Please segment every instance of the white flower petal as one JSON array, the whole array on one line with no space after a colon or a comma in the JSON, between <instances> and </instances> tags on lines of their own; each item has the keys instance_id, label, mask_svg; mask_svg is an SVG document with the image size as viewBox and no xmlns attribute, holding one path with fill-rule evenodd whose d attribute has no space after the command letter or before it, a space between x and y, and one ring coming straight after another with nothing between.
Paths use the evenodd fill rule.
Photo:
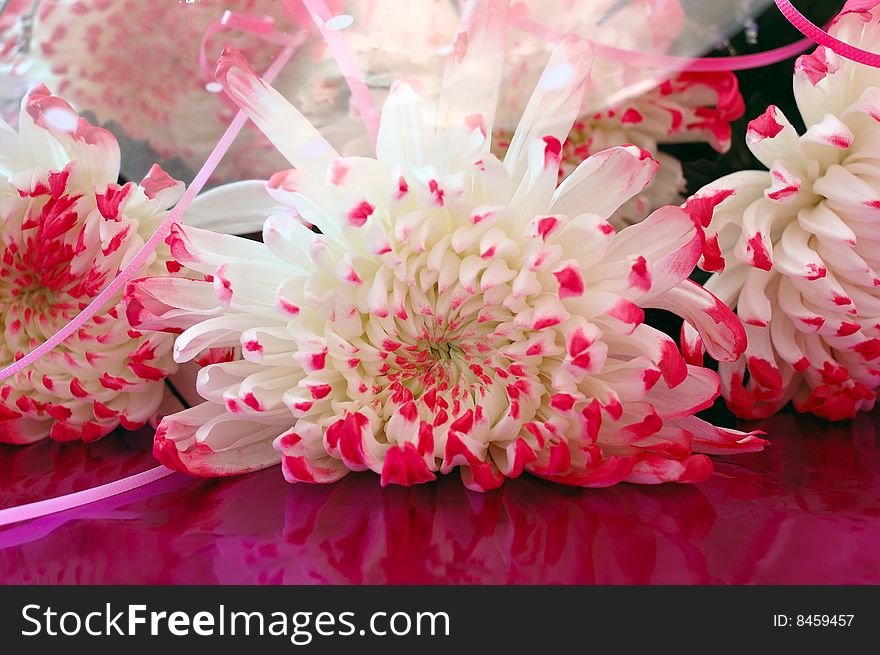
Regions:
<instances>
[{"instance_id":1,"label":"white flower petal","mask_svg":"<svg viewBox=\"0 0 880 655\"><path fill-rule=\"evenodd\" d=\"M217 187L201 194L190 204L184 215L184 222L194 227L230 234L243 234L261 231L266 218L278 207L278 203L268 193L266 187L267 182L263 180L246 180Z\"/></svg>"},{"instance_id":2,"label":"white flower petal","mask_svg":"<svg viewBox=\"0 0 880 655\"><path fill-rule=\"evenodd\" d=\"M595 214L607 219L625 202L644 189L656 173L658 164L650 155L634 146L621 146L602 151L584 160L559 186L554 195L550 208L551 212L573 216L583 213Z\"/></svg>"},{"instance_id":3,"label":"white flower petal","mask_svg":"<svg viewBox=\"0 0 880 655\"><path fill-rule=\"evenodd\" d=\"M233 101L246 112L278 150L294 167L310 170L322 170L339 155L302 114L277 92L254 73L241 53L231 48L225 48L219 60L217 70L217 81Z\"/></svg>"}]
</instances>

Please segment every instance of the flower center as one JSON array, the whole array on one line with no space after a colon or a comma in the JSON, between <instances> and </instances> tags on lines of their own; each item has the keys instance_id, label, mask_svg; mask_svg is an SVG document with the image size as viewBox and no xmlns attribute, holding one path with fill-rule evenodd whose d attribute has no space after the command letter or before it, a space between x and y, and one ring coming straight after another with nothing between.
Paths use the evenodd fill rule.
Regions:
<instances>
[{"instance_id":1,"label":"flower center","mask_svg":"<svg viewBox=\"0 0 880 655\"><path fill-rule=\"evenodd\" d=\"M12 244L4 250L0 268L0 307L7 311L9 307L25 305L38 312L50 312L56 302L57 295L69 290L71 279L69 265L73 257L72 247L54 242L45 243L28 238L22 247Z\"/></svg>"},{"instance_id":2,"label":"flower center","mask_svg":"<svg viewBox=\"0 0 880 655\"><path fill-rule=\"evenodd\" d=\"M441 392L454 388L475 391L480 382L476 371L482 372L482 367L477 364L477 359L472 355L473 346L457 334L445 335L439 337L425 336L411 345L401 344L388 353L389 368L386 376L392 383L398 382L413 392L416 398L433 388ZM396 344L384 344L391 347Z\"/></svg>"},{"instance_id":3,"label":"flower center","mask_svg":"<svg viewBox=\"0 0 880 655\"><path fill-rule=\"evenodd\" d=\"M498 410L495 399L507 385L515 383L522 374L504 353L504 348L510 341L494 333L495 321L480 322L476 315L460 307L443 315L439 312L431 316L419 316L425 321L417 329L413 329L412 307L408 307L408 319L396 319L400 328L395 336L386 338L379 343L381 364L373 379L375 396L381 399L388 413L393 414L409 403L415 403L414 412L434 426L448 424L470 410L477 410L481 405L488 417L494 417ZM408 322L410 329L405 329L402 324Z\"/></svg>"},{"instance_id":4,"label":"flower center","mask_svg":"<svg viewBox=\"0 0 880 655\"><path fill-rule=\"evenodd\" d=\"M0 232L0 322L4 335L4 348L12 352L29 347L28 341L32 339L42 340L52 333L80 309L76 300L90 297L100 290L103 277L94 275L94 270L87 270L81 275L74 270L77 254L75 243L78 234L74 227L80 223L76 205L79 196L66 195L52 196L47 192L22 197L23 206L12 211L5 219L7 230ZM16 215L20 216L20 226L16 229Z\"/></svg>"}]
</instances>

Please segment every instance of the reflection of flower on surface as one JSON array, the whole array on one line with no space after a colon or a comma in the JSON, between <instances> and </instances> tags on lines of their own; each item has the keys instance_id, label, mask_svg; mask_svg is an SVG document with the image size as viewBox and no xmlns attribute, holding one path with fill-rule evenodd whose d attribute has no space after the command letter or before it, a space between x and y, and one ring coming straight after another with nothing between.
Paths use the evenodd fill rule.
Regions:
<instances>
[{"instance_id":1,"label":"reflection of flower on surface","mask_svg":"<svg viewBox=\"0 0 880 655\"><path fill-rule=\"evenodd\" d=\"M36 520L0 528L0 579L5 584L100 584L132 570L128 557L133 554L163 553L163 546L149 532L133 533L125 523L142 515L126 511L124 499L136 496L149 497L159 487L181 490L180 480L145 487L69 511L47 515ZM12 507L81 491L119 480L155 466L147 447L154 431L146 428L92 444L42 442L23 449L0 445L0 507ZM159 582L160 571L154 579L143 582ZM107 533L97 536L106 527Z\"/></svg>"},{"instance_id":2,"label":"reflection of flower on surface","mask_svg":"<svg viewBox=\"0 0 880 655\"><path fill-rule=\"evenodd\" d=\"M646 490L627 486L591 492L589 499L578 491L568 492L533 479L523 479L494 493L479 498L448 482L388 494L360 476L345 481L329 492L298 487L289 497L282 560L293 553L319 551L324 557L307 557L298 579L324 583L347 581L356 584L440 582L465 583L603 583L608 582L645 583L652 579L658 560L665 569L671 559L686 562L688 575L704 575L688 542L703 537L713 526L715 512L696 487L678 487ZM301 504L302 495L321 497L324 501L311 507Z\"/></svg>"},{"instance_id":3,"label":"reflection of flower on surface","mask_svg":"<svg viewBox=\"0 0 880 655\"><path fill-rule=\"evenodd\" d=\"M80 118L67 103L39 85L23 101L17 131L0 121L0 367L6 366L46 340L72 318L99 293L144 244L182 193L184 187L155 165L140 184L118 185L120 153L114 136ZM147 335L131 330L118 302L96 316L58 347L24 370L0 383L0 442L28 443L48 437L61 441L95 441L120 425L132 429L144 424L156 410L163 396L162 378L176 367L171 355L172 337L154 333ZM167 273L168 249L163 247L141 271L145 274Z\"/></svg>"},{"instance_id":4,"label":"reflection of flower on surface","mask_svg":"<svg viewBox=\"0 0 880 655\"><path fill-rule=\"evenodd\" d=\"M208 513L194 527L219 538L214 570L218 582L229 584L437 584L577 583L588 584L744 584L877 583L875 540L880 537L875 521L880 493L880 448L875 419L860 416L852 430L834 430L784 413L757 426L779 438L767 452L722 459L716 475L699 486L636 487L627 485L582 493L524 477L486 495L471 494L446 478L431 486L379 489L367 475L350 476L333 487L294 486L287 493L283 532L276 513L255 515L250 509L257 503L270 504L280 512L281 494L269 472L238 479L233 487L218 486L197 503Z\"/></svg>"},{"instance_id":5,"label":"reflection of flower on surface","mask_svg":"<svg viewBox=\"0 0 880 655\"><path fill-rule=\"evenodd\" d=\"M589 158L557 188L561 146L581 106L590 59L586 43L566 38L553 55L503 163L488 152L496 98L473 90L496 88L503 63L506 2L491 2L466 15L438 102L424 98L415 85L403 81L393 89L383 111L377 158L340 158L297 111L252 72L239 52L226 51L218 67L218 80L297 168L274 175L267 187L280 206L266 221L263 244L186 228L174 229L169 241L176 259L209 280L153 278L129 286L129 319L140 329L179 330L174 357L184 362L207 348L241 347L242 358L203 368L198 391L208 402L163 420L156 441L156 457L171 467L201 475L230 475L281 462L290 481L333 482L353 470L374 470L385 484L421 484L458 467L468 488L489 490L526 471L567 485L606 486L622 481L645 483L701 481L712 472L708 454L760 449L762 441L751 435L715 427L693 416L717 397L717 376L708 370L686 364L673 340L643 322L645 307L668 309L694 322L715 354L730 359L742 348L742 329L725 307L687 278L701 252L702 234L685 211L670 206L618 234L605 220L653 177L658 163L635 146L612 148ZM572 75L559 82L557 68L568 67ZM299 218L319 227L321 235L307 230Z\"/></svg>"},{"instance_id":6,"label":"reflection of flower on surface","mask_svg":"<svg viewBox=\"0 0 880 655\"><path fill-rule=\"evenodd\" d=\"M221 541L215 568L218 581L229 583L294 583L377 584L436 583L733 584L878 583L875 545L880 533L875 522L880 494L880 452L873 419L859 419L853 431L823 434L791 415L781 415L759 426L780 438L767 453L733 458L718 464L718 474L697 487L618 487L581 493L523 477L490 494L474 496L446 479L428 487L378 489L367 476L352 476L330 488L295 486L288 493L283 535L266 533L267 519L235 527L254 536L243 540L230 535ZM240 489L239 506L270 496L268 481L248 483L244 479L239 484L253 488L249 494ZM220 490L212 504L222 508L225 496Z\"/></svg>"},{"instance_id":7,"label":"reflection of flower on surface","mask_svg":"<svg viewBox=\"0 0 880 655\"><path fill-rule=\"evenodd\" d=\"M625 486L581 492L522 477L489 494L468 493L454 479L444 478L432 486L379 488L369 475L350 476L335 486L288 485L272 470L226 480L186 481L188 487L116 509L116 518L68 522L38 541L0 550L0 579L7 583L32 582L290 584L319 583L580 583L877 584L878 503L880 499L880 444L876 431L877 417L862 415L849 427L830 428L811 419L782 414L757 425L775 436L765 455L749 454L717 462L717 474L699 486ZM48 444L5 452L16 476L35 492L34 499L111 480L143 461L148 452L131 453L123 440L113 438L86 448ZM43 448L65 456L67 475L54 474L58 487L44 485L40 477L49 475ZM78 464L76 458L94 458L98 453L102 463ZM70 477L70 472L87 470L92 474Z\"/></svg>"},{"instance_id":8,"label":"reflection of flower on surface","mask_svg":"<svg viewBox=\"0 0 880 655\"><path fill-rule=\"evenodd\" d=\"M731 584L878 584L879 580L875 546L880 538L877 519L880 514L880 445L877 416L859 415L853 422L832 425L785 411L761 422L760 427L775 437L759 461L751 455L719 463L711 484L700 487L714 507L725 507L725 531L704 545L711 569L725 571L723 582Z\"/></svg>"},{"instance_id":9,"label":"reflection of flower on surface","mask_svg":"<svg viewBox=\"0 0 880 655\"><path fill-rule=\"evenodd\" d=\"M736 363L722 363L720 370L725 397L733 411L746 419L772 415L792 399L797 410L833 420L847 419L874 406L880 375L880 265L877 253L880 192L875 144L880 133L880 72L842 58L821 46L813 54L801 56L795 64L794 91L807 131L801 136L774 105L748 125L747 141L751 151L770 171L740 171L716 181L697 193L695 201L716 207L708 227L706 270L717 271L706 286L737 311L749 334L747 352ZM880 43L880 9L874 1L850 5L830 30L838 39L875 51Z\"/></svg>"},{"instance_id":10,"label":"reflection of flower on surface","mask_svg":"<svg viewBox=\"0 0 880 655\"><path fill-rule=\"evenodd\" d=\"M106 439L94 444L71 443L63 444L47 441L25 448L0 445L0 507L9 507L63 495L114 481L148 468L152 460L143 449L151 440L154 430L146 427L136 432L129 432L119 438Z\"/></svg>"}]
</instances>

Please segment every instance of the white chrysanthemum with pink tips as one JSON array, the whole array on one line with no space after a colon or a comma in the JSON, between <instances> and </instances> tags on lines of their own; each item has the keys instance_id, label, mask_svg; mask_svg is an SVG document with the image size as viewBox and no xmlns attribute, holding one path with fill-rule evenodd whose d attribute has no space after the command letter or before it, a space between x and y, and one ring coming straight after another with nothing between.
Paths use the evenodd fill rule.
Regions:
<instances>
[{"instance_id":1,"label":"white chrysanthemum with pink tips","mask_svg":"<svg viewBox=\"0 0 880 655\"><path fill-rule=\"evenodd\" d=\"M0 361L0 366L8 365L49 338L88 304L138 251L183 191L183 185L155 166L141 183L118 184L120 152L114 136L80 118L70 105L41 86L32 90L24 100L17 131L0 120ZM49 437L61 441L98 439L120 425L129 428L140 426L153 416L163 397L163 378L176 367L171 354L173 338L156 332L146 335L129 328L119 298L66 341L31 366L0 383L0 442L29 443ZM166 273L167 256L155 255L145 273Z\"/></svg>"},{"instance_id":2,"label":"white chrysanthemum with pink tips","mask_svg":"<svg viewBox=\"0 0 880 655\"><path fill-rule=\"evenodd\" d=\"M721 179L698 192L689 205L704 217L708 238L704 269L716 272L706 286L739 313L748 333L748 350L739 361L720 365L725 398L733 411L744 418L768 417L793 399L796 409L836 421L873 408L880 379L880 161L876 152L880 131L880 71L844 59L822 46L813 53L799 58L794 67L794 91L807 130L801 136L774 105L750 123L747 135L748 147L770 171L741 171ZM875 52L880 46L880 2L854 4L837 18L830 32L839 39Z\"/></svg>"},{"instance_id":3,"label":"white chrysanthemum with pink tips","mask_svg":"<svg viewBox=\"0 0 880 655\"><path fill-rule=\"evenodd\" d=\"M722 303L687 278L703 250L703 230L680 208L663 207L640 224L617 233L606 220L653 178L658 163L635 145L611 148L586 159L560 186L557 181L562 145L579 113L590 65L589 47L578 38L566 38L553 53L547 70L572 72L561 82L556 72L540 81L502 163L489 150L503 59L507 1L468 4L436 101L425 98L416 82L400 81L393 88L382 112L376 158L340 157L295 108L257 77L237 51L223 53L217 80L295 167L275 175L266 186L278 205L265 222L262 243L177 226L168 239L174 259L199 274L191 278L153 277L133 283L127 291L129 320L139 329L178 331L173 356L182 363L211 348L236 348L237 359L203 367L197 389L207 402L162 420L153 452L166 466L200 475L230 475L281 463L289 481L332 482L352 471L373 470L385 484L418 484L458 468L467 487L486 491L525 471L561 483L585 486L703 480L712 470L707 454L758 450L764 442L753 435L714 427L693 415L717 398L720 383L713 371L686 364L674 340L643 322L645 308L667 309L694 323L711 354L722 360L735 359L745 347L743 327Z\"/></svg>"},{"instance_id":4,"label":"white chrysanthemum with pink tips","mask_svg":"<svg viewBox=\"0 0 880 655\"><path fill-rule=\"evenodd\" d=\"M0 368L11 364L48 340L84 309L127 266L164 221L185 188L155 164L141 182L118 184L121 153L114 135L81 119L73 107L41 85L33 89L23 100L17 131L0 120ZM120 295L59 346L0 383L0 442L23 444L43 439L96 441L120 425L132 430L155 418L165 394L164 378L177 369L171 353L173 337L163 334L138 332L128 324ZM241 181L201 195L188 207L187 220L196 225L246 232L262 225L263 215L271 200L262 181ZM186 274L163 245L140 270L142 275ZM209 351L202 359L218 355Z\"/></svg>"}]
</instances>

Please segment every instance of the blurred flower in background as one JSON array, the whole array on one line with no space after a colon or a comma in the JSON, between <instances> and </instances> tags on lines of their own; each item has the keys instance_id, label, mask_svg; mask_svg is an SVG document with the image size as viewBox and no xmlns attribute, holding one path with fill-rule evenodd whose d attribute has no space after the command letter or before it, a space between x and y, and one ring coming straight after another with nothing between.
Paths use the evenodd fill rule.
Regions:
<instances>
[{"instance_id":1,"label":"blurred flower in background","mask_svg":"<svg viewBox=\"0 0 880 655\"><path fill-rule=\"evenodd\" d=\"M9 21L27 25L29 55L20 65L40 66L42 73L17 80L17 89L31 80L58 82L52 87L124 141L123 176L137 179L156 158L167 163L167 169L188 180L205 160L235 113L209 75L222 47L231 43L243 51L258 70L265 70L284 40L306 39L274 84L339 147L364 135L360 118L351 112L344 78L314 27L312 19L300 3L259 0L204 0L182 3L93 0L11 0L16 4L4 13ZM406 9L387 1L351 3L350 14L341 14L343 3L337 0L325 4L342 19L328 27L340 31L356 20L362 31L352 33L351 46L356 56L371 72L370 82L381 96L398 75L421 75L431 59L442 64L441 46L448 42L458 19L458 8L447 0L412 3ZM213 175L214 182L266 177L285 167L284 161L258 131L245 129ZM204 44L209 76L200 64L200 48ZM226 11L244 20L224 19ZM257 27L240 28L249 21Z\"/></svg>"},{"instance_id":2,"label":"blurred flower in background","mask_svg":"<svg viewBox=\"0 0 880 655\"><path fill-rule=\"evenodd\" d=\"M109 130L124 144L122 175L138 180L157 158L180 179L190 179L222 134L234 111L200 64L201 46L209 65L227 43L243 51L256 70L265 70L283 38L305 37L305 42L274 84L343 154L370 154L371 148L338 66L300 0L203 0L173 4L99 0L9 0L1 18L12 28L4 31L27 56L17 57L16 75L7 75L5 94L14 104L33 83L44 82ZM650 151L663 165L655 183L621 210L614 221L627 225L679 196L685 183L676 158L659 151L658 144L698 140L724 150L726 122L737 117L739 97L732 74L667 78L668 74L603 58L597 63L592 88L576 128L566 145L562 168L569 171L587 155L613 145L634 144ZM508 141L535 83L558 36L570 33L615 47L647 53L680 52L690 54L707 49L719 32L741 19L732 8L708 19L688 18L678 0L591 1L553 0L549 3L520 0L511 8L512 39L498 125L500 142ZM463 3L457 0L373 0L361 2L327 1L332 18L325 27L341 33L362 70L377 105L381 105L393 80L417 78L429 97L439 92L439 82ZM285 166L263 136L249 128L240 137L215 173L213 181L268 177ZM559 33L551 38L523 28L530 20ZM243 28L227 13L267 29ZM705 36L690 28L695 24L710 30ZM761 0L750 0L747 7L763 4Z\"/></svg>"},{"instance_id":3,"label":"blurred flower in background","mask_svg":"<svg viewBox=\"0 0 880 655\"><path fill-rule=\"evenodd\" d=\"M731 138L730 123L742 116L745 107L733 72L705 73L679 73L646 69L644 62L634 64L599 50L593 67L591 85L579 117L564 143L559 176L565 178L587 157L612 146L633 144L649 152L660 164L658 174L645 190L623 205L610 220L618 228L640 221L660 206L679 203L687 185L680 160L660 149L662 145L680 143L707 143L718 152L727 152ZM521 0L512 6L512 36L493 150L503 155L553 42L535 37L543 31L578 34L601 44L637 53L665 54L673 50L688 24L680 0L644 0L621 4L612 0L584 3L573 0ZM592 11L580 9L587 3Z\"/></svg>"},{"instance_id":4,"label":"blurred flower in background","mask_svg":"<svg viewBox=\"0 0 880 655\"><path fill-rule=\"evenodd\" d=\"M53 79L47 63L30 52L31 33L37 5L33 0L0 0L0 118L13 125L17 121L22 99L31 88L41 83L50 83Z\"/></svg>"},{"instance_id":5,"label":"blurred flower in background","mask_svg":"<svg viewBox=\"0 0 880 655\"><path fill-rule=\"evenodd\" d=\"M259 18L268 13L281 31L292 37L300 29L282 12L282 4L247 0L204 0L188 3L142 2L131 0L40 0L34 17L30 47L34 57L44 60L58 80L56 90L82 111L87 111L126 142L123 175L137 179L156 158L170 162L169 169L187 180L199 168L225 130L234 113L200 67L199 54L204 34L229 10ZM287 66L278 83L295 102L317 118L331 112L341 100L333 78L313 75L314 46L312 42ZM244 130L214 175L216 180L266 177L283 165L267 142L254 130ZM208 39L206 49L210 68L224 43L234 42L248 52L262 71L280 46L268 43L258 36L231 29L220 30Z\"/></svg>"}]
</instances>

